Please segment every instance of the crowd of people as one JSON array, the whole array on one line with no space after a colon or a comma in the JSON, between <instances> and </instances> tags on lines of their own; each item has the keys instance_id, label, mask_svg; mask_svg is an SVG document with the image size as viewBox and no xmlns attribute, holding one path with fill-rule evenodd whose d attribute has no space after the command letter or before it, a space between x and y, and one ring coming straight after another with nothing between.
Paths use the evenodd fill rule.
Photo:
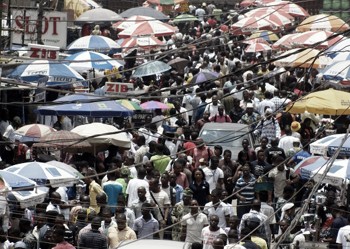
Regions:
<instances>
[{"instance_id":1,"label":"crowd of people","mask_svg":"<svg viewBox=\"0 0 350 249\"><path fill-rule=\"evenodd\" d=\"M324 123L321 117L310 114L294 115L286 111L286 107L303 95L321 88L316 69L290 68L277 68L271 59L276 54L244 54L244 37L225 33L219 27L230 18L236 18L228 12L219 17L212 15L215 4L202 5L191 10L200 19L195 24L179 26L181 32L166 39L169 50L158 53L150 53L149 57L166 62L176 58L188 59L188 64L181 70L173 70L169 73L133 79L130 69L138 65L134 57L127 57L124 72L121 79L110 79L114 81L132 82L139 97L134 97L137 102L152 99L172 105L171 109L165 111L158 109L149 113L140 127L127 120L114 119L112 123L128 134L132 148L124 148L111 145L106 152L76 154L64 157L67 161L83 174L83 188L76 186L70 187L50 188L47 200L33 208L21 209L16 200L8 200L9 207L3 210L3 225L0 231L0 248L17 248L28 249L117 248L122 242L140 239L161 239L187 242L193 249L256 248L266 249L278 242L282 248L303 248L310 238L329 243L330 248L347 247L349 233L348 216L340 195L341 188L323 184L319 194L314 193L314 201L305 203L315 183L312 179L304 179L294 171L294 166L311 155L308 150L309 143L324 136L329 128L342 132L350 120L346 119L338 127L327 119ZM247 125L256 143L244 137L238 138L243 146L237 155L230 150L225 150L219 145L210 148L198 134L204 124L209 123L238 123ZM43 162L47 159L31 144L18 143L12 135L21 124L17 117L12 123L9 113L3 109L1 113L0 132L3 140L13 142L12 147L4 146L1 151L3 165L34 160ZM308 212L314 215L310 227L303 226L307 218L301 219L290 234L288 228L298 215L298 209L308 204ZM53 128L69 130L74 124L69 117L59 117ZM198 73L215 75L216 79L209 79L196 84L195 78ZM92 90L102 89L106 79L100 81L93 79Z\"/></svg>"}]
</instances>

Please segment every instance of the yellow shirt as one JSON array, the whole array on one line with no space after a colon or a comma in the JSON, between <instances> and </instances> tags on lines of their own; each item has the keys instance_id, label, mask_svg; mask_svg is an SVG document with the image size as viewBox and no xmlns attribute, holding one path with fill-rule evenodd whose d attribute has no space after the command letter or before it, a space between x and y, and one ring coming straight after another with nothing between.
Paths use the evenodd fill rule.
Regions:
<instances>
[{"instance_id":1,"label":"yellow shirt","mask_svg":"<svg viewBox=\"0 0 350 249\"><path fill-rule=\"evenodd\" d=\"M93 180L90 184L89 187L90 205L91 208L95 210L97 214L100 212L100 208L97 204L96 197L98 194L104 192L101 186Z\"/></svg>"},{"instance_id":2,"label":"yellow shirt","mask_svg":"<svg viewBox=\"0 0 350 249\"><path fill-rule=\"evenodd\" d=\"M108 240L109 248L117 248L119 244L123 241L128 240L136 240L137 238L136 234L131 228L127 226L126 228L121 231L118 230L117 227L112 227L108 229Z\"/></svg>"}]
</instances>

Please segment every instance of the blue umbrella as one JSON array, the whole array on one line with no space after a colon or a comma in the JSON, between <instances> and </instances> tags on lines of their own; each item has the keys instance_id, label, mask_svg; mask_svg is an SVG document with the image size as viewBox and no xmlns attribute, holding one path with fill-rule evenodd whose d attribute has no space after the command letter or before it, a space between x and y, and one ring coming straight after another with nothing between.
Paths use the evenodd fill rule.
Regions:
<instances>
[{"instance_id":1,"label":"blue umbrella","mask_svg":"<svg viewBox=\"0 0 350 249\"><path fill-rule=\"evenodd\" d=\"M350 62L349 60L347 61L337 61L332 63L326 67L320 72L324 79L326 80L345 81L350 81Z\"/></svg>"},{"instance_id":2,"label":"blue umbrella","mask_svg":"<svg viewBox=\"0 0 350 249\"><path fill-rule=\"evenodd\" d=\"M42 76L48 76L48 80L47 85L49 86L64 85L70 85L79 82L85 81L85 79L77 72L72 68L64 64L60 63L56 61L40 60L36 60L28 64L24 64L20 65L13 71L7 76L10 78L19 78L26 81L36 82L42 78Z\"/></svg>"},{"instance_id":3,"label":"blue umbrella","mask_svg":"<svg viewBox=\"0 0 350 249\"><path fill-rule=\"evenodd\" d=\"M90 50L97 51L106 51L120 49L121 47L113 40L109 38L104 36L95 35L92 35L88 36L80 37L69 45L67 49L69 50L80 51Z\"/></svg>"},{"instance_id":4,"label":"blue umbrella","mask_svg":"<svg viewBox=\"0 0 350 249\"><path fill-rule=\"evenodd\" d=\"M208 81L215 80L220 76L217 73L213 72L201 72L195 75L194 75L190 82L192 84L196 84Z\"/></svg>"},{"instance_id":5,"label":"blue umbrella","mask_svg":"<svg viewBox=\"0 0 350 249\"><path fill-rule=\"evenodd\" d=\"M78 71L84 70L95 69L101 70L117 68L118 69L123 66L124 63L121 62L113 59L110 57L101 53L89 51L82 51L84 52L79 52L65 58L66 62L67 60L67 65L68 65Z\"/></svg>"},{"instance_id":6,"label":"blue umbrella","mask_svg":"<svg viewBox=\"0 0 350 249\"><path fill-rule=\"evenodd\" d=\"M47 106L38 107L37 112L42 115L67 115L72 116L77 115L93 117L124 117L131 116L134 112L124 107L118 103L114 100L107 101L102 101L90 102L86 103L82 102L62 104Z\"/></svg>"},{"instance_id":7,"label":"blue umbrella","mask_svg":"<svg viewBox=\"0 0 350 249\"><path fill-rule=\"evenodd\" d=\"M95 101L99 99L101 99L101 97L99 96L90 95L86 94L70 94L72 95L67 95L57 99L52 102L62 103L77 102L88 102Z\"/></svg>"}]
</instances>

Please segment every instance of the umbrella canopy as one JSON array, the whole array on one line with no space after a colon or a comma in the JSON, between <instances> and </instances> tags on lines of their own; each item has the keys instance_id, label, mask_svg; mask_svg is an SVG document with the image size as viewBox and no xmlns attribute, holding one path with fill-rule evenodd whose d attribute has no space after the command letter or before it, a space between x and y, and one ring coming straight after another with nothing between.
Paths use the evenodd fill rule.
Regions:
<instances>
[{"instance_id":1,"label":"umbrella canopy","mask_svg":"<svg viewBox=\"0 0 350 249\"><path fill-rule=\"evenodd\" d=\"M272 22L258 17L247 17L240 20L232 25L231 28L232 33L237 35L244 34L250 34L256 31L261 30L276 30L278 26L278 24Z\"/></svg>"},{"instance_id":2,"label":"umbrella canopy","mask_svg":"<svg viewBox=\"0 0 350 249\"><path fill-rule=\"evenodd\" d=\"M174 5L182 3L186 1L187 0L147 0L148 3L155 5Z\"/></svg>"},{"instance_id":3,"label":"umbrella canopy","mask_svg":"<svg viewBox=\"0 0 350 249\"><path fill-rule=\"evenodd\" d=\"M315 168L325 165L329 160L329 158L321 156L313 156L306 158L299 163L294 167L295 173L301 175L303 179L304 178L306 179L310 178L310 174L302 170L305 167L309 167L311 164Z\"/></svg>"},{"instance_id":4,"label":"umbrella canopy","mask_svg":"<svg viewBox=\"0 0 350 249\"><path fill-rule=\"evenodd\" d=\"M338 54L332 59L332 63L340 61L349 61L350 59L350 50L346 52L345 51L343 52L336 53Z\"/></svg>"},{"instance_id":5,"label":"umbrella canopy","mask_svg":"<svg viewBox=\"0 0 350 249\"><path fill-rule=\"evenodd\" d=\"M173 19L173 23L175 24L183 22L199 21L198 20L198 18L192 15L188 14L181 14L183 15L179 15Z\"/></svg>"},{"instance_id":6,"label":"umbrella canopy","mask_svg":"<svg viewBox=\"0 0 350 249\"><path fill-rule=\"evenodd\" d=\"M76 102L81 103L86 102L90 102L98 100L102 98L101 96L97 96L89 94L69 94L71 95L66 95L55 100L52 102L63 103L67 103Z\"/></svg>"},{"instance_id":7,"label":"umbrella canopy","mask_svg":"<svg viewBox=\"0 0 350 249\"><path fill-rule=\"evenodd\" d=\"M336 43L330 47L330 48L326 50L326 53L331 57L335 57L338 53L342 53L348 51L350 51L350 38L345 38L337 43Z\"/></svg>"},{"instance_id":8,"label":"umbrella canopy","mask_svg":"<svg viewBox=\"0 0 350 249\"><path fill-rule=\"evenodd\" d=\"M95 8L86 11L81 14L75 21L77 23L85 23L102 24L106 22L112 22L122 20L123 18L115 12L111 10L102 8Z\"/></svg>"},{"instance_id":9,"label":"umbrella canopy","mask_svg":"<svg viewBox=\"0 0 350 249\"><path fill-rule=\"evenodd\" d=\"M344 61L335 61L326 67L320 72L324 79L327 80L343 81L343 84L350 84L350 63L349 59Z\"/></svg>"},{"instance_id":10,"label":"umbrella canopy","mask_svg":"<svg viewBox=\"0 0 350 249\"><path fill-rule=\"evenodd\" d=\"M190 82L192 84L198 84L203 82L216 80L218 78L218 74L213 72L199 72L199 73L193 76Z\"/></svg>"},{"instance_id":11,"label":"umbrella canopy","mask_svg":"<svg viewBox=\"0 0 350 249\"><path fill-rule=\"evenodd\" d=\"M251 6L253 6L257 5L256 0L244 0L240 2L240 6L245 8Z\"/></svg>"},{"instance_id":12,"label":"umbrella canopy","mask_svg":"<svg viewBox=\"0 0 350 249\"><path fill-rule=\"evenodd\" d=\"M84 36L79 38L71 43L67 48L69 50L79 50L77 51L83 50L104 51L108 51L112 49L117 49L121 47L116 43L116 42L109 38L104 36L94 35L90 35L88 36Z\"/></svg>"},{"instance_id":13,"label":"umbrella canopy","mask_svg":"<svg viewBox=\"0 0 350 249\"><path fill-rule=\"evenodd\" d=\"M133 77L140 77L154 75L162 73L167 71L171 69L171 67L165 63L160 61L151 61L143 64L136 69L133 74Z\"/></svg>"},{"instance_id":14,"label":"umbrella canopy","mask_svg":"<svg viewBox=\"0 0 350 249\"><path fill-rule=\"evenodd\" d=\"M249 45L252 44L260 43L262 44L269 45L269 43L265 40L262 38L251 38L253 39L249 39L242 41L242 43L249 44Z\"/></svg>"},{"instance_id":15,"label":"umbrella canopy","mask_svg":"<svg viewBox=\"0 0 350 249\"><path fill-rule=\"evenodd\" d=\"M128 9L120 14L123 18L128 18L132 16L139 15L148 16L158 20L166 21L169 20L169 17L168 17L164 14L152 8L146 7L134 7L136 8L132 8Z\"/></svg>"},{"instance_id":16,"label":"umbrella canopy","mask_svg":"<svg viewBox=\"0 0 350 249\"><path fill-rule=\"evenodd\" d=\"M101 53L90 51L82 51L84 52L79 52L69 56L65 58L65 61L67 61L67 65L74 69L78 71L90 70L91 69L103 70L108 69L119 68L123 66L124 64L119 61L115 60L108 56Z\"/></svg>"},{"instance_id":17,"label":"umbrella canopy","mask_svg":"<svg viewBox=\"0 0 350 249\"><path fill-rule=\"evenodd\" d=\"M81 103L79 102L75 103L61 104L46 106L42 106L37 109L37 112L42 115L60 115L58 116L66 115L70 116L78 115L92 117L125 117L130 116L134 113L113 100L108 101L101 101Z\"/></svg>"},{"instance_id":18,"label":"umbrella canopy","mask_svg":"<svg viewBox=\"0 0 350 249\"><path fill-rule=\"evenodd\" d=\"M140 15L135 15L113 24L112 27L113 28L116 30L124 30L141 22L146 21L152 21L157 20L152 17Z\"/></svg>"},{"instance_id":19,"label":"umbrella canopy","mask_svg":"<svg viewBox=\"0 0 350 249\"><path fill-rule=\"evenodd\" d=\"M265 30L260 30L255 32L249 37L250 39L261 38L271 43L275 41L279 40L279 38L276 34L271 31Z\"/></svg>"},{"instance_id":20,"label":"umbrella canopy","mask_svg":"<svg viewBox=\"0 0 350 249\"><path fill-rule=\"evenodd\" d=\"M330 61L330 59L322 55L321 56L321 51L315 49L311 49L309 48L304 50L296 49L292 49L280 55L280 59L276 60L275 63L276 66L289 67L316 68L322 68L326 66Z\"/></svg>"},{"instance_id":21,"label":"umbrella canopy","mask_svg":"<svg viewBox=\"0 0 350 249\"><path fill-rule=\"evenodd\" d=\"M146 102L145 102L140 105L142 109L147 110L164 109L169 109L169 107L165 104L161 102L157 101L148 101Z\"/></svg>"},{"instance_id":22,"label":"umbrella canopy","mask_svg":"<svg viewBox=\"0 0 350 249\"><path fill-rule=\"evenodd\" d=\"M3 190L8 190L15 198L20 204L21 208L26 208L34 206L37 204L44 202L47 192L48 188L38 188L35 181L33 181L26 177L16 174L4 170L0 170L0 178L4 181L6 189L0 189Z\"/></svg>"},{"instance_id":23,"label":"umbrella canopy","mask_svg":"<svg viewBox=\"0 0 350 249\"><path fill-rule=\"evenodd\" d=\"M310 16L300 23L296 30L299 32L303 32L311 30L317 30L330 31L339 33L348 30L350 26L340 18L332 15L320 14L318 15Z\"/></svg>"},{"instance_id":24,"label":"umbrella canopy","mask_svg":"<svg viewBox=\"0 0 350 249\"><path fill-rule=\"evenodd\" d=\"M80 179L83 179L84 177L85 176L78 171L78 170L71 166L65 163L53 160L54 161L50 161L46 163L48 164L64 170L76 177Z\"/></svg>"},{"instance_id":25,"label":"umbrella canopy","mask_svg":"<svg viewBox=\"0 0 350 249\"><path fill-rule=\"evenodd\" d=\"M272 45L273 48L280 49L291 49L292 47L292 42L293 38L299 35L300 34L287 34L282 37Z\"/></svg>"},{"instance_id":26,"label":"umbrella canopy","mask_svg":"<svg viewBox=\"0 0 350 249\"><path fill-rule=\"evenodd\" d=\"M183 72L185 67L187 66L189 61L188 60L183 58L178 57L174 59L169 61L167 64L177 71L181 73Z\"/></svg>"},{"instance_id":27,"label":"umbrella canopy","mask_svg":"<svg viewBox=\"0 0 350 249\"><path fill-rule=\"evenodd\" d=\"M24 163L14 165L9 167L4 170L10 172L23 176L25 176L34 181L39 185L45 185L48 183L54 188L63 186L72 186L80 180L78 178L73 176L66 171L61 169L45 163L35 162L30 162Z\"/></svg>"},{"instance_id":28,"label":"umbrella canopy","mask_svg":"<svg viewBox=\"0 0 350 249\"><path fill-rule=\"evenodd\" d=\"M69 131L63 130L59 130L61 131L56 131L41 137L39 143L38 143L33 146L37 147L56 148L61 149L64 151L75 151L78 149L87 148L91 147L91 143L90 145L86 140L85 142L85 138L75 133Z\"/></svg>"},{"instance_id":29,"label":"umbrella canopy","mask_svg":"<svg viewBox=\"0 0 350 249\"><path fill-rule=\"evenodd\" d=\"M345 37L342 36L329 31L307 31L298 35L293 38L292 43L295 46L311 46L314 48L322 49L327 48L338 42Z\"/></svg>"},{"instance_id":30,"label":"umbrella canopy","mask_svg":"<svg viewBox=\"0 0 350 249\"><path fill-rule=\"evenodd\" d=\"M178 29L168 24L158 21L146 21L134 25L122 31L118 34L118 37L123 38L127 38L133 36L142 36L146 35L161 36L165 36L174 34L177 30Z\"/></svg>"},{"instance_id":31,"label":"umbrella canopy","mask_svg":"<svg viewBox=\"0 0 350 249\"><path fill-rule=\"evenodd\" d=\"M287 107L286 110L291 113L302 113L306 112L318 114L333 115L350 115L350 110L349 105L350 93L345 92L332 89L327 90L314 92L307 95L303 97Z\"/></svg>"},{"instance_id":32,"label":"umbrella canopy","mask_svg":"<svg viewBox=\"0 0 350 249\"><path fill-rule=\"evenodd\" d=\"M307 17L309 16L308 12L302 7L297 4L287 1L277 1L275 2L267 3L266 6L271 6L271 7L276 9L277 10L281 10L289 14L294 17L301 17L299 18Z\"/></svg>"},{"instance_id":33,"label":"umbrella canopy","mask_svg":"<svg viewBox=\"0 0 350 249\"><path fill-rule=\"evenodd\" d=\"M128 99L125 99L121 100L117 100L117 102L126 108L133 111L138 110L142 110L142 109L138 103L134 101L126 100Z\"/></svg>"},{"instance_id":34,"label":"umbrella canopy","mask_svg":"<svg viewBox=\"0 0 350 249\"><path fill-rule=\"evenodd\" d=\"M114 126L101 123L89 123L91 124L82 125L78 126L70 131L80 135L88 139L86 140L93 145L105 145L107 149L107 146L112 145L119 146L125 148L130 148L130 140L125 132L122 132Z\"/></svg>"},{"instance_id":35,"label":"umbrella canopy","mask_svg":"<svg viewBox=\"0 0 350 249\"><path fill-rule=\"evenodd\" d=\"M263 43L252 43L254 44L250 44L245 50L245 52L249 53L253 53L267 51L271 50L271 47L270 46Z\"/></svg>"},{"instance_id":36,"label":"umbrella canopy","mask_svg":"<svg viewBox=\"0 0 350 249\"><path fill-rule=\"evenodd\" d=\"M276 24L280 27L285 27L283 26L291 25L294 19L295 18L290 15L282 10L278 10L271 8L257 8L246 13L245 16L250 17L258 17L258 18L266 20L271 21Z\"/></svg>"},{"instance_id":37,"label":"umbrella canopy","mask_svg":"<svg viewBox=\"0 0 350 249\"><path fill-rule=\"evenodd\" d=\"M310 144L310 152L314 154L323 155L325 156L330 155L330 156L334 154L339 147L343 140L346 135L347 134L333 134L335 135L330 135L317 140L314 142ZM340 150L339 155L342 156L346 156L346 157L350 156L350 138L348 137L343 145Z\"/></svg>"},{"instance_id":38,"label":"umbrella canopy","mask_svg":"<svg viewBox=\"0 0 350 249\"><path fill-rule=\"evenodd\" d=\"M162 46L165 46L164 42L153 36L149 36L147 37L131 37L124 39L123 40L120 44L123 50L126 50L135 48L139 47L143 49L149 49Z\"/></svg>"},{"instance_id":39,"label":"umbrella canopy","mask_svg":"<svg viewBox=\"0 0 350 249\"><path fill-rule=\"evenodd\" d=\"M29 124L31 125L27 125L23 126L15 131L15 135L16 134L20 136L20 141L23 142L37 142L41 139L40 138L46 135L56 131L55 129L49 126L44 125L40 124Z\"/></svg>"},{"instance_id":40,"label":"umbrella canopy","mask_svg":"<svg viewBox=\"0 0 350 249\"><path fill-rule=\"evenodd\" d=\"M51 86L72 84L79 81L86 81L77 71L70 67L64 64L60 63L56 61L40 60L36 60L29 63L21 64L13 71L7 76L10 78L20 78L26 81L30 81L34 82L39 80L43 76L48 76L48 80L47 85Z\"/></svg>"}]
</instances>

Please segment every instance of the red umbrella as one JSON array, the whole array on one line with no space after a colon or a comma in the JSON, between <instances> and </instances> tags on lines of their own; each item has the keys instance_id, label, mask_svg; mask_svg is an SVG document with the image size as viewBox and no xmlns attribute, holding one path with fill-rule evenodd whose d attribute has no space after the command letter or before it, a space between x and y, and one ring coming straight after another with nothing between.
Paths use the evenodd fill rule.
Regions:
<instances>
[{"instance_id":1,"label":"red umbrella","mask_svg":"<svg viewBox=\"0 0 350 249\"><path fill-rule=\"evenodd\" d=\"M241 7L247 7L251 6L256 5L256 1L254 0L243 0L240 4Z\"/></svg>"},{"instance_id":2,"label":"red umbrella","mask_svg":"<svg viewBox=\"0 0 350 249\"><path fill-rule=\"evenodd\" d=\"M149 101L145 102L140 105L142 109L146 110L163 109L169 109L169 106L161 102L157 101Z\"/></svg>"},{"instance_id":3,"label":"red umbrella","mask_svg":"<svg viewBox=\"0 0 350 249\"><path fill-rule=\"evenodd\" d=\"M222 24L220 26L220 30L224 32L229 32L229 26Z\"/></svg>"},{"instance_id":4,"label":"red umbrella","mask_svg":"<svg viewBox=\"0 0 350 249\"><path fill-rule=\"evenodd\" d=\"M119 21L113 24L112 27L113 28L116 30L125 30L125 29L130 27L141 22L152 20L157 20L152 17L146 16L137 15L124 19L126 20Z\"/></svg>"},{"instance_id":5,"label":"red umbrella","mask_svg":"<svg viewBox=\"0 0 350 249\"><path fill-rule=\"evenodd\" d=\"M293 38L299 35L300 34L294 33L296 34L289 34L285 35L282 37L272 45L273 48L278 49L290 49L292 48L292 44Z\"/></svg>"},{"instance_id":6,"label":"red umbrella","mask_svg":"<svg viewBox=\"0 0 350 249\"><path fill-rule=\"evenodd\" d=\"M131 48L135 48L140 47L144 49L150 49L155 47L164 46L165 44L157 38L153 36L149 36L151 37L132 37L124 39L122 43L120 44L122 48L123 49L127 50Z\"/></svg>"},{"instance_id":7,"label":"red umbrella","mask_svg":"<svg viewBox=\"0 0 350 249\"><path fill-rule=\"evenodd\" d=\"M247 39L243 41L242 42L246 44L252 44L259 43L267 45L269 45L269 44L265 39L258 37L260 38L248 39Z\"/></svg>"},{"instance_id":8,"label":"red umbrella","mask_svg":"<svg viewBox=\"0 0 350 249\"><path fill-rule=\"evenodd\" d=\"M308 17L309 15L307 11L302 7L297 4L289 2L290 1L281 1L279 2L273 2L266 4L266 6L270 6L277 10L282 10L294 17Z\"/></svg>"},{"instance_id":9,"label":"red umbrella","mask_svg":"<svg viewBox=\"0 0 350 249\"><path fill-rule=\"evenodd\" d=\"M126 29L119 33L118 36L121 38L127 38L133 36L142 36L146 35L151 36L151 35L156 36L165 36L174 34L178 30L177 28L165 23L158 21L146 21L141 23L133 25L133 26Z\"/></svg>"},{"instance_id":10,"label":"red umbrella","mask_svg":"<svg viewBox=\"0 0 350 249\"><path fill-rule=\"evenodd\" d=\"M273 8L269 7L271 8L260 8L252 10L246 13L245 16L250 17L256 17L271 21L274 23L278 24L279 27L290 25L291 25L294 18L283 10L277 10Z\"/></svg>"},{"instance_id":11,"label":"red umbrella","mask_svg":"<svg viewBox=\"0 0 350 249\"><path fill-rule=\"evenodd\" d=\"M250 44L245 50L245 52L249 53L253 53L266 51L271 50L271 47L268 45L261 43L253 43L255 44Z\"/></svg>"},{"instance_id":12,"label":"red umbrella","mask_svg":"<svg viewBox=\"0 0 350 249\"><path fill-rule=\"evenodd\" d=\"M27 141L31 139L33 141L39 141L40 138L46 135L56 131L56 130L51 127L45 125L39 124L29 124L31 125L26 125L22 127L15 131L15 133L20 135L24 137L24 141L25 139Z\"/></svg>"},{"instance_id":13,"label":"red umbrella","mask_svg":"<svg viewBox=\"0 0 350 249\"><path fill-rule=\"evenodd\" d=\"M267 30L275 30L278 28L278 24L275 23L271 21L265 20L261 18L255 17L246 17L233 24L231 27L232 32L237 35L242 34L250 34L255 31L264 29Z\"/></svg>"},{"instance_id":14,"label":"red umbrella","mask_svg":"<svg viewBox=\"0 0 350 249\"><path fill-rule=\"evenodd\" d=\"M317 43L318 45L314 48L320 48L318 49L327 48L338 42L345 37L341 36L343 35L338 35L333 37L332 39L328 39L328 36L329 37L335 34L335 33L328 31L306 31L294 37L291 41L293 45L310 46L314 47Z\"/></svg>"}]
</instances>

